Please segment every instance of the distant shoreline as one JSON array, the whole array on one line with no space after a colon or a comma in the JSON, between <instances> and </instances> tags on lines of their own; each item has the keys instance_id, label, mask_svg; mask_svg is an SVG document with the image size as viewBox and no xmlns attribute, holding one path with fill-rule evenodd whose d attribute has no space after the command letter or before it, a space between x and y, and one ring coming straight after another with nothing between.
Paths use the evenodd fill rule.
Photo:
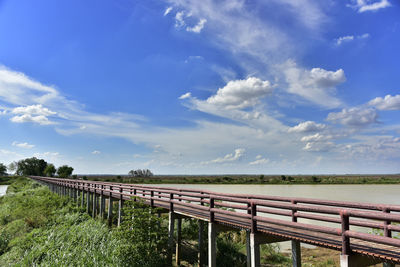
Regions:
<instances>
[{"instance_id":1,"label":"distant shoreline","mask_svg":"<svg viewBox=\"0 0 400 267\"><path fill-rule=\"evenodd\" d=\"M380 175L373 174L375 175L178 175L158 175L150 177L134 177L118 175L104 175L76 176L76 178L81 179L95 180L113 182L151 184L286 184L290 185L303 184L320 184L324 185L335 184L400 184L400 174Z\"/></svg>"}]
</instances>

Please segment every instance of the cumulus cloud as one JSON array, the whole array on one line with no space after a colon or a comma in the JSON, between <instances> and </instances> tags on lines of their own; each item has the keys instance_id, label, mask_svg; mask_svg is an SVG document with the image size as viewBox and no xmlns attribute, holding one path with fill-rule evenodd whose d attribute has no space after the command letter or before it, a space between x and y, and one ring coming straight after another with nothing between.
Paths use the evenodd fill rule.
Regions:
<instances>
[{"instance_id":1,"label":"cumulus cloud","mask_svg":"<svg viewBox=\"0 0 400 267\"><path fill-rule=\"evenodd\" d=\"M44 107L40 104L36 105L24 106L14 108L12 111L13 114L24 114L39 115L48 116L57 114L57 113L52 111L47 108Z\"/></svg>"},{"instance_id":2,"label":"cumulus cloud","mask_svg":"<svg viewBox=\"0 0 400 267\"><path fill-rule=\"evenodd\" d=\"M36 146L34 145L26 143L28 142L21 143L14 141L12 144L12 146L20 147L21 148L30 149Z\"/></svg>"},{"instance_id":3,"label":"cumulus cloud","mask_svg":"<svg viewBox=\"0 0 400 267\"><path fill-rule=\"evenodd\" d=\"M95 150L91 152L92 154L97 155L101 153L100 151L96 150Z\"/></svg>"},{"instance_id":4,"label":"cumulus cloud","mask_svg":"<svg viewBox=\"0 0 400 267\"><path fill-rule=\"evenodd\" d=\"M200 33L204 27L204 26L207 21L206 19L200 19L200 20L195 26L191 27L188 26L186 29L187 31L196 33Z\"/></svg>"},{"instance_id":5,"label":"cumulus cloud","mask_svg":"<svg viewBox=\"0 0 400 267\"><path fill-rule=\"evenodd\" d=\"M305 146L304 145L303 150L311 152L325 152L329 151L336 146L331 142L307 142Z\"/></svg>"},{"instance_id":6,"label":"cumulus cloud","mask_svg":"<svg viewBox=\"0 0 400 267\"><path fill-rule=\"evenodd\" d=\"M384 98L380 97L378 97L368 102L370 103L367 103L371 106L373 106L380 110L400 110L400 95L390 96L392 95L386 95Z\"/></svg>"},{"instance_id":7,"label":"cumulus cloud","mask_svg":"<svg viewBox=\"0 0 400 267\"><path fill-rule=\"evenodd\" d=\"M386 8L391 6L390 2L387 0L352 0L352 3L354 4L346 5L356 10L360 13L366 12L369 11L376 11L380 9Z\"/></svg>"},{"instance_id":8,"label":"cumulus cloud","mask_svg":"<svg viewBox=\"0 0 400 267\"><path fill-rule=\"evenodd\" d=\"M55 123L51 121L46 117L42 115L37 116L33 116L29 114L25 114L23 115L15 116L10 119L12 122L19 123L28 123L26 122L36 123L42 125L48 125L55 124Z\"/></svg>"},{"instance_id":9,"label":"cumulus cloud","mask_svg":"<svg viewBox=\"0 0 400 267\"><path fill-rule=\"evenodd\" d=\"M339 112L332 112L327 115L327 120L335 123L339 123L343 125L352 126L356 127L365 126L377 122L378 116L375 109L369 108L361 108L355 107L357 108L344 109Z\"/></svg>"},{"instance_id":10,"label":"cumulus cloud","mask_svg":"<svg viewBox=\"0 0 400 267\"><path fill-rule=\"evenodd\" d=\"M185 12L184 11L180 11L176 13L175 18L175 27L180 28L178 27L182 27L186 24L184 20L185 14Z\"/></svg>"},{"instance_id":11,"label":"cumulus cloud","mask_svg":"<svg viewBox=\"0 0 400 267\"><path fill-rule=\"evenodd\" d=\"M235 149L234 153L230 153L224 156L225 157L220 157L213 160L209 161L202 162L203 165L205 165L213 163L225 163L237 161L244 156L245 150L246 149L240 148L236 149Z\"/></svg>"},{"instance_id":12,"label":"cumulus cloud","mask_svg":"<svg viewBox=\"0 0 400 267\"><path fill-rule=\"evenodd\" d=\"M325 129L327 125L323 124L319 124L313 121L307 121L305 122L299 123L299 124L288 129L288 132L302 133L319 131Z\"/></svg>"},{"instance_id":13,"label":"cumulus cloud","mask_svg":"<svg viewBox=\"0 0 400 267\"><path fill-rule=\"evenodd\" d=\"M336 92L335 87L346 80L344 72L342 69L335 71L329 71L319 68L315 68L308 70L298 67L295 62L291 60L282 65L282 69L286 78L288 85L287 92L298 95L313 103L330 108L341 106L341 101L334 96L335 92Z\"/></svg>"},{"instance_id":14,"label":"cumulus cloud","mask_svg":"<svg viewBox=\"0 0 400 267\"><path fill-rule=\"evenodd\" d=\"M35 153L34 156L39 158L42 157L54 158L59 156L61 154L58 152L45 152L43 153Z\"/></svg>"},{"instance_id":15,"label":"cumulus cloud","mask_svg":"<svg viewBox=\"0 0 400 267\"><path fill-rule=\"evenodd\" d=\"M182 99L180 100L186 99L191 97L191 94L192 93L188 92L184 94L179 97L178 99Z\"/></svg>"},{"instance_id":16,"label":"cumulus cloud","mask_svg":"<svg viewBox=\"0 0 400 267\"><path fill-rule=\"evenodd\" d=\"M250 77L245 80L236 80L228 82L227 85L222 88L218 89L217 93L206 100L209 104L218 106L223 107L227 109L240 109L249 107L254 106L259 103L259 100L267 95L272 93L273 89L269 81L262 81L261 79L254 77Z\"/></svg>"}]
</instances>

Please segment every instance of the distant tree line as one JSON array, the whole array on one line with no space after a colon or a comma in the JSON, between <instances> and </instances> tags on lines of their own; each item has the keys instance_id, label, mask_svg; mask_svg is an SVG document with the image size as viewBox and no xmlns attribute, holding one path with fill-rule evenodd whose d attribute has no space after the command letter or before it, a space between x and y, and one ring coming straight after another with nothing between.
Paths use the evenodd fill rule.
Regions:
<instances>
[{"instance_id":1,"label":"distant tree line","mask_svg":"<svg viewBox=\"0 0 400 267\"><path fill-rule=\"evenodd\" d=\"M0 163L0 175L6 175L7 170L17 175L24 176L30 176L28 175L37 176L41 176L54 177L57 173L57 177L66 178L71 176L74 169L67 165L63 165L58 168L55 167L54 164L48 163L45 160L36 158L37 157L33 157L10 163L7 168L4 164Z\"/></svg>"},{"instance_id":2,"label":"distant tree line","mask_svg":"<svg viewBox=\"0 0 400 267\"><path fill-rule=\"evenodd\" d=\"M153 175L153 173L148 169L138 169L136 170L130 170L128 173L129 176L134 177L152 177Z\"/></svg>"}]
</instances>

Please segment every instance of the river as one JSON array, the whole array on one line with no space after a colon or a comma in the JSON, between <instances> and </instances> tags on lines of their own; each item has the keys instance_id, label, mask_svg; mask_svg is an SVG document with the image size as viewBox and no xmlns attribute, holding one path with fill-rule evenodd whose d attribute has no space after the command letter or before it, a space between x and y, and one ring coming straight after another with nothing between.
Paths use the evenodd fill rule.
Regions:
<instances>
[{"instance_id":1,"label":"river","mask_svg":"<svg viewBox=\"0 0 400 267\"><path fill-rule=\"evenodd\" d=\"M8 186L6 185L0 185L0 196L2 196L6 194L6 191Z\"/></svg>"}]
</instances>

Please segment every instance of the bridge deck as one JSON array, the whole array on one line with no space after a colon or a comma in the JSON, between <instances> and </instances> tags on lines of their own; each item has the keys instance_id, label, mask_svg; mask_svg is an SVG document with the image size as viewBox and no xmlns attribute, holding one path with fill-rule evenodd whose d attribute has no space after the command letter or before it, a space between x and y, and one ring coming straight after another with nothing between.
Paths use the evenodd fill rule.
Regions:
<instances>
[{"instance_id":1,"label":"bridge deck","mask_svg":"<svg viewBox=\"0 0 400 267\"><path fill-rule=\"evenodd\" d=\"M146 204L165 209L188 217L217 223L235 229L243 229L286 240L294 240L313 245L341 251L345 254L352 254L366 256L378 260L400 264L400 239L393 238L400 233L400 205L383 205L313 199L237 194L225 194L207 191L169 188L77 180L60 179L40 177L31 178L50 184L98 194L116 199L127 200L134 198L141 198ZM375 234L373 230L377 230L382 234ZM308 221L296 222L305 218ZM364 232L358 229L363 228Z\"/></svg>"}]
</instances>

